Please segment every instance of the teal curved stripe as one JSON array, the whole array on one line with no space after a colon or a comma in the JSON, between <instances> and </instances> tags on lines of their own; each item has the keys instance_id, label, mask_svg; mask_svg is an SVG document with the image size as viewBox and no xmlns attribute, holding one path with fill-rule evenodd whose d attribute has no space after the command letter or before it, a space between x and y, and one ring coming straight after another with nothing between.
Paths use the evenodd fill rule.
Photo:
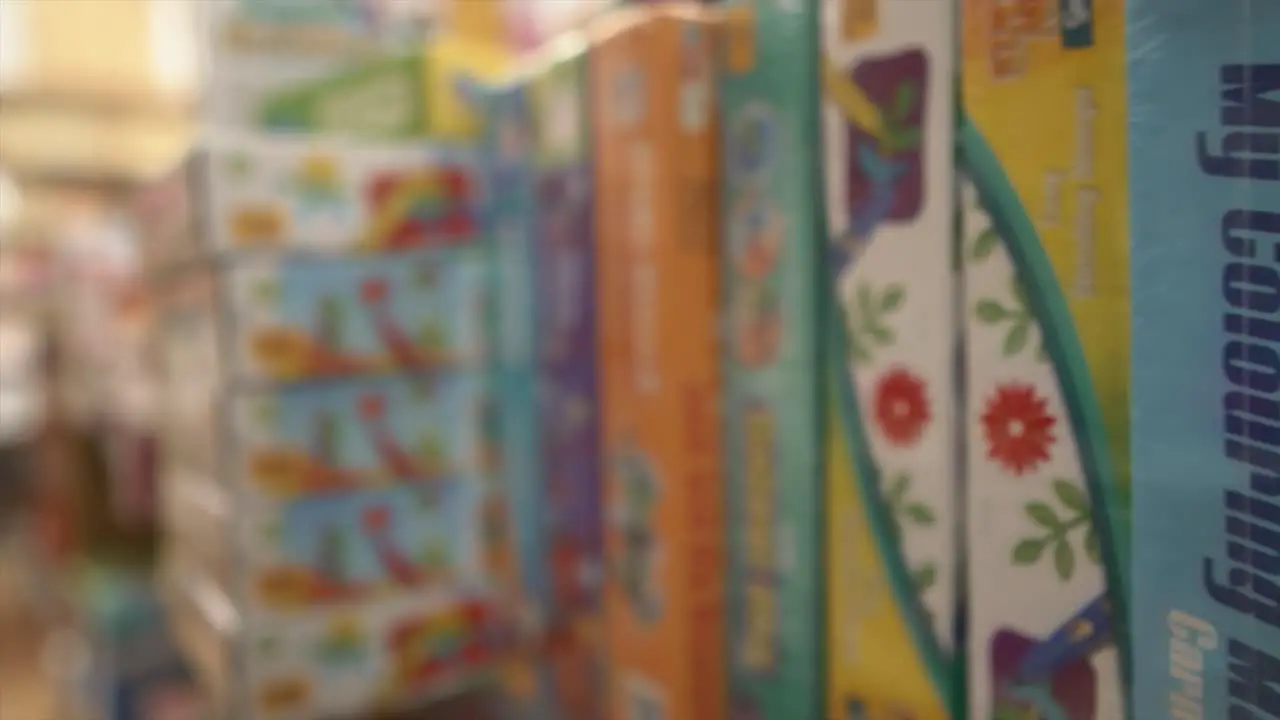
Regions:
<instances>
[{"instance_id":1,"label":"teal curved stripe","mask_svg":"<svg viewBox=\"0 0 1280 720\"><path fill-rule=\"evenodd\" d=\"M1122 680L1127 688L1132 665L1128 628L1129 569L1125 558L1129 558L1127 523L1113 512L1120 507L1118 487L1095 390L1070 310L1058 284L1057 276L1034 227L996 157L977 128L962 116L957 136L960 168L968 173L1019 275L1031 281L1023 284L1032 311L1039 320L1045 349L1054 364L1072 429L1080 449L1080 458L1092 504L1093 523L1099 534L1115 629L1115 640L1121 655Z\"/></svg>"},{"instance_id":2,"label":"teal curved stripe","mask_svg":"<svg viewBox=\"0 0 1280 720\"><path fill-rule=\"evenodd\" d=\"M852 482L865 510L878 553L887 571L891 591L897 607L903 608L906 622L913 644L944 707L952 705L951 674L948 669L948 657L939 642L908 569L898 536L894 531L890 510L881 493L881 472L870 450L861 419L856 387L850 376L849 344L843 312L827 312L828 362L829 382L834 391L830 396L837 405L838 418L843 427L833 429L844 436L855 472ZM838 297L833 291L828 297Z\"/></svg>"}]
</instances>

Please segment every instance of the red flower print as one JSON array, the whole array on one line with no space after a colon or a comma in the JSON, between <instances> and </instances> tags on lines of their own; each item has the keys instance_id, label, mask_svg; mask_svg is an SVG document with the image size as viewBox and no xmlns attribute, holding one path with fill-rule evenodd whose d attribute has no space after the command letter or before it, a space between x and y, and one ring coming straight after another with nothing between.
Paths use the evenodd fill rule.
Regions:
<instances>
[{"instance_id":1,"label":"red flower print","mask_svg":"<svg viewBox=\"0 0 1280 720\"><path fill-rule=\"evenodd\" d=\"M988 446L988 457L997 462L1014 475L1021 476L1049 459L1049 447L1055 440L1053 429L1057 419L1047 412L1047 400L1038 395L1033 385L1016 383L998 387L981 418Z\"/></svg>"},{"instance_id":2,"label":"red flower print","mask_svg":"<svg viewBox=\"0 0 1280 720\"><path fill-rule=\"evenodd\" d=\"M874 397L876 422L883 433L892 444L900 446L909 446L917 442L931 417L931 413L923 381L906 369L896 368L886 373L877 383Z\"/></svg>"},{"instance_id":3,"label":"red flower print","mask_svg":"<svg viewBox=\"0 0 1280 720\"><path fill-rule=\"evenodd\" d=\"M364 510L362 520L367 531L374 532L378 532L384 530L388 525L390 521L390 512L388 508L384 506L372 506Z\"/></svg>"}]
</instances>

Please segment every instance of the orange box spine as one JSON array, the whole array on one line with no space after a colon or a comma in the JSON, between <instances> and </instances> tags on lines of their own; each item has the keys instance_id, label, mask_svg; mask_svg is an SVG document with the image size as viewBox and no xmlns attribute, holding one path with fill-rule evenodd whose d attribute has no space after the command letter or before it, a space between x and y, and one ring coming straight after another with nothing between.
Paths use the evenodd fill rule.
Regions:
<instances>
[{"instance_id":1,"label":"orange box spine","mask_svg":"<svg viewBox=\"0 0 1280 720\"><path fill-rule=\"evenodd\" d=\"M612 524L608 542L611 571L606 598L612 666L612 719L629 720L646 703L657 718L719 720L724 717L723 499L720 478L717 207L712 25L701 16L664 8L635 14L633 21L600 40L593 51L592 78L598 121L598 251L605 448L609 473L605 507ZM624 486L628 454L633 454L657 483L650 513L637 519L635 489ZM645 582L652 583L652 596L645 596Z\"/></svg>"}]
</instances>

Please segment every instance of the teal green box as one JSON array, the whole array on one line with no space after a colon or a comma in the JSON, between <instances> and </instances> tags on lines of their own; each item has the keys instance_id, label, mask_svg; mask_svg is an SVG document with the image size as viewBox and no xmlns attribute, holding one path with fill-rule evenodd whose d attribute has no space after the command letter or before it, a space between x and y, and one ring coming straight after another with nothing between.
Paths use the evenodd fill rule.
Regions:
<instances>
[{"instance_id":1,"label":"teal green box","mask_svg":"<svg viewBox=\"0 0 1280 720\"><path fill-rule=\"evenodd\" d=\"M728 490L729 570L727 606L731 720L817 720L822 717L824 674L823 651L821 413L818 338L821 282L817 281L823 245L818 201L820 192L818 101L818 3L814 0L737 0L723 4L726 16L720 88L723 123L723 233L726 409L725 440Z\"/></svg>"}]
</instances>

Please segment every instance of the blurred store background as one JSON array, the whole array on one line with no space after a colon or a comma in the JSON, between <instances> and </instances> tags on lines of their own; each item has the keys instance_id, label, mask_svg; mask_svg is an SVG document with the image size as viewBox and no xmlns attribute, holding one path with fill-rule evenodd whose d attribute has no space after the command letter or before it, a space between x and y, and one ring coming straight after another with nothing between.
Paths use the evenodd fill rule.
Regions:
<instances>
[{"instance_id":1,"label":"blurred store background","mask_svg":"<svg viewBox=\"0 0 1280 720\"><path fill-rule=\"evenodd\" d=\"M174 720L202 717L204 698L180 658L147 664L166 678L145 711L128 703L129 655L147 639L165 645L151 581L157 551L157 378L155 297L139 254L137 218L139 191L172 170L190 149L200 123L202 78L201 5L197 0L0 0L0 718L7 720ZM600 2L394 1L426 16L428 31L473 36L513 51L578 22Z\"/></svg>"}]
</instances>

